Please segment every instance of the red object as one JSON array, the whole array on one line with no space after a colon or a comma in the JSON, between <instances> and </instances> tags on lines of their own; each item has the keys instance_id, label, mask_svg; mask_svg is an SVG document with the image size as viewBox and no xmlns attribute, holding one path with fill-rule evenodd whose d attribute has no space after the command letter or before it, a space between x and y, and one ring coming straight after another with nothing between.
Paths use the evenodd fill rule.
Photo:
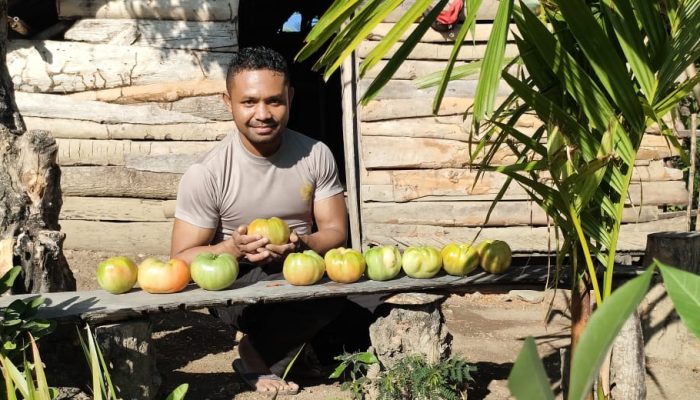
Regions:
<instances>
[{"instance_id":1,"label":"red object","mask_svg":"<svg viewBox=\"0 0 700 400\"><path fill-rule=\"evenodd\" d=\"M462 9L464 4L463 0L450 0L443 10L439 14L436 19L439 24L446 25L454 25L458 21L460 13Z\"/></svg>"}]
</instances>

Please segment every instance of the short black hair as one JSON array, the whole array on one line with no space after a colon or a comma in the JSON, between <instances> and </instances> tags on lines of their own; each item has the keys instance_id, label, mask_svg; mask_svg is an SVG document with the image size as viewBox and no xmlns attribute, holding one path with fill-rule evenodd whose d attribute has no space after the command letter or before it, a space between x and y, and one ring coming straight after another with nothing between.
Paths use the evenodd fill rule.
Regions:
<instances>
[{"instance_id":1,"label":"short black hair","mask_svg":"<svg viewBox=\"0 0 700 400\"><path fill-rule=\"evenodd\" d=\"M287 62L280 53L267 47L260 46L258 47L245 47L240 49L233 57L228 67L226 79L227 90L229 87L229 83L237 73L242 71L259 70L269 70L283 73L285 84L290 84L290 75Z\"/></svg>"}]
</instances>

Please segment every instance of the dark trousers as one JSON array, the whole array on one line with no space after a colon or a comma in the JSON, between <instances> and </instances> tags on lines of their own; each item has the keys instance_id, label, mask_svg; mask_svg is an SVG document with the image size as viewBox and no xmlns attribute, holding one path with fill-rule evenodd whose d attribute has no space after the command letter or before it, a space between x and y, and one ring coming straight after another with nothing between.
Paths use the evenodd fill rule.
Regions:
<instances>
[{"instance_id":1,"label":"dark trousers","mask_svg":"<svg viewBox=\"0 0 700 400\"><path fill-rule=\"evenodd\" d=\"M226 307L218 307L209 311L225 323L246 334L250 342L259 353L267 365L271 366L280 361L294 356L303 343L311 347L320 361L325 364L333 363L333 357L345 352L364 350L369 346L369 338L368 329L373 319L369 311L343 297L275 303L261 303L249 305L237 305ZM263 281L283 279L280 266L267 265L262 267L248 264L241 264L241 270L237 283L253 283Z\"/></svg>"}]
</instances>

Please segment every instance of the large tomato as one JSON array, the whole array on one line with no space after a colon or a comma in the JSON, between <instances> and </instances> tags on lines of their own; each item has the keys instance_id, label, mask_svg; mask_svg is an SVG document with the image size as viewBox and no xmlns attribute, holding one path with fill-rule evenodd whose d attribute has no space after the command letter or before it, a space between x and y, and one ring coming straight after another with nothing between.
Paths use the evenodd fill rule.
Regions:
<instances>
[{"instance_id":1,"label":"large tomato","mask_svg":"<svg viewBox=\"0 0 700 400\"><path fill-rule=\"evenodd\" d=\"M111 257L99 263L96 271L98 284L105 290L113 294L119 294L124 293L132 289L137 280L137 265L130 259L123 256Z\"/></svg>"},{"instance_id":2,"label":"large tomato","mask_svg":"<svg viewBox=\"0 0 700 400\"><path fill-rule=\"evenodd\" d=\"M341 247L340 248L332 249L326 253L324 258L326 271L330 279L336 282L345 283L352 283L358 281L364 273L366 268L365 261L361 253L353 249L348 249Z\"/></svg>"},{"instance_id":3,"label":"large tomato","mask_svg":"<svg viewBox=\"0 0 700 400\"><path fill-rule=\"evenodd\" d=\"M283 276L291 285L311 285L321 280L325 272L325 266L324 259L313 250L307 250L302 253L292 253L286 256L283 266Z\"/></svg>"},{"instance_id":4,"label":"large tomato","mask_svg":"<svg viewBox=\"0 0 700 400\"><path fill-rule=\"evenodd\" d=\"M479 264L479 257L478 252L475 247L472 247L467 244L454 243L450 243L443 248L441 252L443 267L448 274L456 276L464 276L475 270Z\"/></svg>"},{"instance_id":5,"label":"large tomato","mask_svg":"<svg viewBox=\"0 0 700 400\"><path fill-rule=\"evenodd\" d=\"M401 270L402 261L401 254L397 247L389 245L383 245L368 249L364 252L364 256L366 264L366 273L369 279L380 281L384 281L392 279L398 275Z\"/></svg>"},{"instance_id":6,"label":"large tomato","mask_svg":"<svg viewBox=\"0 0 700 400\"><path fill-rule=\"evenodd\" d=\"M477 248L480 258L480 265L485 271L494 274L500 274L505 272L510 267L512 259L512 253L510 247L506 242L498 240L484 240Z\"/></svg>"},{"instance_id":7,"label":"large tomato","mask_svg":"<svg viewBox=\"0 0 700 400\"><path fill-rule=\"evenodd\" d=\"M138 282L141 288L150 293L173 293L181 291L186 287L190 280L190 273L189 266L183 261L175 258L165 262L152 257L143 260L138 267Z\"/></svg>"},{"instance_id":8,"label":"large tomato","mask_svg":"<svg viewBox=\"0 0 700 400\"><path fill-rule=\"evenodd\" d=\"M218 254L208 252L204 252L197 255L190 264L190 271L192 279L199 287L208 290L221 290L231 286L238 276L239 270L239 266L235 257L228 253Z\"/></svg>"},{"instance_id":9,"label":"large tomato","mask_svg":"<svg viewBox=\"0 0 700 400\"><path fill-rule=\"evenodd\" d=\"M402 266L404 271L409 277L416 278L432 278L439 272L442 266L442 259L439 251L433 247L429 246L412 246L405 249L402 258Z\"/></svg>"},{"instance_id":10,"label":"large tomato","mask_svg":"<svg viewBox=\"0 0 700 400\"><path fill-rule=\"evenodd\" d=\"M247 232L248 235L254 235L258 234L268 239L271 244L280 245L288 243L291 231L286 222L281 219L276 217L273 217L269 219L255 219L248 225Z\"/></svg>"}]
</instances>

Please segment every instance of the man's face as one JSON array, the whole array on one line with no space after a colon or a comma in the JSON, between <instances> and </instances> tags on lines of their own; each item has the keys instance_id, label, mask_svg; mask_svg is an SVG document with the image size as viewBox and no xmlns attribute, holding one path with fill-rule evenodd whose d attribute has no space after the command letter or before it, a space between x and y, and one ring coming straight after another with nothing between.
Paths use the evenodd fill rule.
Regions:
<instances>
[{"instance_id":1,"label":"man's face","mask_svg":"<svg viewBox=\"0 0 700 400\"><path fill-rule=\"evenodd\" d=\"M236 125L242 135L242 139L247 149L258 155L269 155L278 149L281 139L281 134L287 125L293 90L285 83L283 74L272 70L243 70L234 75L229 85L228 94L224 94L224 100L231 111Z\"/></svg>"}]
</instances>

